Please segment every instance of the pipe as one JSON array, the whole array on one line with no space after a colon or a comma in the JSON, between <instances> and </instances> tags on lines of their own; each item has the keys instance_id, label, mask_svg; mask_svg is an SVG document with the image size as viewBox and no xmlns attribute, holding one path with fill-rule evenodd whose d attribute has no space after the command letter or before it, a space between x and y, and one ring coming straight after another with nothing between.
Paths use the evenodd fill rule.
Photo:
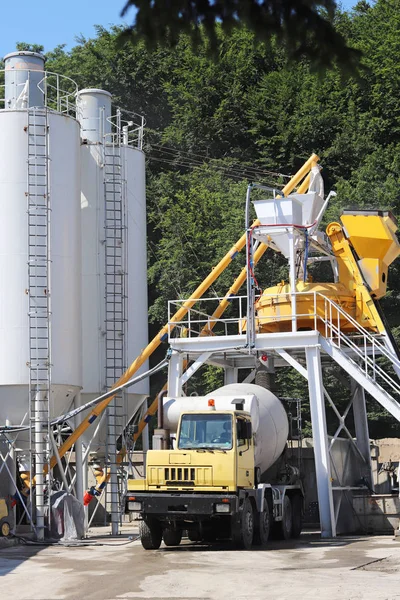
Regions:
<instances>
[{"instance_id":1,"label":"pipe","mask_svg":"<svg viewBox=\"0 0 400 600\"><path fill-rule=\"evenodd\" d=\"M163 400L167 393L167 389L163 388L158 395L157 400L158 398L158 418L157 425L158 429L163 429L164 427L164 421L163 404Z\"/></svg>"},{"instance_id":2,"label":"pipe","mask_svg":"<svg viewBox=\"0 0 400 600\"><path fill-rule=\"evenodd\" d=\"M65 491L70 494L70 487L68 483L62 462L59 456L57 446L52 430L50 428L50 439L53 450L57 460L57 464L59 469L61 478L64 486Z\"/></svg>"},{"instance_id":3,"label":"pipe","mask_svg":"<svg viewBox=\"0 0 400 600\"><path fill-rule=\"evenodd\" d=\"M38 540L44 540L45 502L44 496L45 484L45 476L46 468L45 461L46 443L44 437L45 431L43 426L47 424L43 417L47 412L45 404L46 396L46 392L40 390L36 392L34 403L34 434L35 456L35 478L36 488L35 492L36 508L36 527ZM58 458L54 457L56 465Z\"/></svg>"}]
</instances>

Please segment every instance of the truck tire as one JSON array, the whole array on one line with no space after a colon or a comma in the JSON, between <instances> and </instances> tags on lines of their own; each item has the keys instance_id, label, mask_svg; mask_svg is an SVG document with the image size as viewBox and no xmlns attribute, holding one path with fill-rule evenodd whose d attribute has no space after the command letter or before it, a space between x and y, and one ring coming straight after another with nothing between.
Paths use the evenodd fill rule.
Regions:
<instances>
[{"instance_id":1,"label":"truck tire","mask_svg":"<svg viewBox=\"0 0 400 600\"><path fill-rule=\"evenodd\" d=\"M170 528L164 528L162 537L165 545L169 547L172 546L177 546L180 544L182 537L182 530L178 529Z\"/></svg>"},{"instance_id":2,"label":"truck tire","mask_svg":"<svg viewBox=\"0 0 400 600\"><path fill-rule=\"evenodd\" d=\"M254 533L254 513L252 504L249 498L246 498L243 503L243 507L241 513L239 521L233 528L232 537L234 543L237 547L249 550L251 549L253 543Z\"/></svg>"},{"instance_id":3,"label":"truck tire","mask_svg":"<svg viewBox=\"0 0 400 600\"><path fill-rule=\"evenodd\" d=\"M285 494L283 501L282 508L282 520L279 524L278 534L281 539L288 540L292 537L293 522L293 518L292 505L290 498Z\"/></svg>"},{"instance_id":4,"label":"truck tire","mask_svg":"<svg viewBox=\"0 0 400 600\"><path fill-rule=\"evenodd\" d=\"M145 520L140 521L139 527L139 531L141 543L144 549L149 550L155 550L159 548L161 544L162 538L162 529L160 523L156 520L152 520L145 521Z\"/></svg>"},{"instance_id":5,"label":"truck tire","mask_svg":"<svg viewBox=\"0 0 400 600\"><path fill-rule=\"evenodd\" d=\"M271 519L267 502L265 508L259 515L257 523L254 532L254 537L253 541L255 545L258 545L262 547L266 547L268 543L271 525Z\"/></svg>"},{"instance_id":6,"label":"truck tire","mask_svg":"<svg viewBox=\"0 0 400 600\"><path fill-rule=\"evenodd\" d=\"M300 537L302 529L303 523L303 499L301 495L297 494L292 497L292 537L296 538Z\"/></svg>"},{"instance_id":7,"label":"truck tire","mask_svg":"<svg viewBox=\"0 0 400 600\"><path fill-rule=\"evenodd\" d=\"M10 525L7 520L3 519L0 522L0 535L4 537L5 537L9 536L11 528Z\"/></svg>"},{"instance_id":8,"label":"truck tire","mask_svg":"<svg viewBox=\"0 0 400 600\"><path fill-rule=\"evenodd\" d=\"M188 539L193 542L196 542L201 541L201 536L199 531L197 530L189 530L188 533Z\"/></svg>"}]
</instances>

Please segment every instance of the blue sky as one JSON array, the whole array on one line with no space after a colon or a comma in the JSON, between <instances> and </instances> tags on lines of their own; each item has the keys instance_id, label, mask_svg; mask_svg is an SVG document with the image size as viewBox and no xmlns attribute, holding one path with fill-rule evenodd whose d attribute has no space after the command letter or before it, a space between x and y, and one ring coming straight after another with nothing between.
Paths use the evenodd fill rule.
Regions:
<instances>
[{"instance_id":1,"label":"blue sky","mask_svg":"<svg viewBox=\"0 0 400 600\"><path fill-rule=\"evenodd\" d=\"M45 46L45 52L60 44L66 44L69 50L75 43L75 37L81 34L85 37L92 37L95 33L94 25L98 24L107 27L111 24L120 24L124 22L120 17L120 13L125 3L124 0L69 0L65 2L58 0L18 0L14 3L9 0L1 0L0 41L0 57L14 50L16 42L37 43ZM355 5L357 0L341 0L343 8L350 8ZM133 19L134 12L132 8L125 18L128 22Z\"/></svg>"}]
</instances>

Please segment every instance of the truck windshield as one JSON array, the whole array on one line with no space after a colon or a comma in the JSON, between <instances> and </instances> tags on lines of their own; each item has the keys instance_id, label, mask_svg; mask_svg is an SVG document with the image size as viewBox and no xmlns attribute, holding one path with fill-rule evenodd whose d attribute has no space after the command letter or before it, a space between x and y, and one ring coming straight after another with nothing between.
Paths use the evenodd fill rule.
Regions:
<instances>
[{"instance_id":1,"label":"truck windshield","mask_svg":"<svg viewBox=\"0 0 400 600\"><path fill-rule=\"evenodd\" d=\"M232 416L227 414L186 414L182 415L178 444L178 449L197 449L201 448L210 449L220 449L227 450L232 448Z\"/></svg>"}]
</instances>

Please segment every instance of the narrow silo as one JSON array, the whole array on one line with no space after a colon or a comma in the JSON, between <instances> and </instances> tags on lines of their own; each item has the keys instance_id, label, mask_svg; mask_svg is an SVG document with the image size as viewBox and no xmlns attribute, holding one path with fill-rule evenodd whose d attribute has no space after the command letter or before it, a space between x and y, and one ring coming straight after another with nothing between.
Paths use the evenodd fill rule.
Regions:
<instances>
[{"instance_id":1,"label":"narrow silo","mask_svg":"<svg viewBox=\"0 0 400 600\"><path fill-rule=\"evenodd\" d=\"M26 450L35 467L37 519L39 537L43 535L43 469L49 458L47 449L50 418L63 413L70 405L82 385L81 318L81 274L79 124L69 111L74 95L70 80L62 86L63 78L46 73L43 56L30 52L16 52L5 56L5 91L4 106L0 111L0 395L0 424L31 424L34 432L18 434L17 447Z\"/></svg>"},{"instance_id":2,"label":"narrow silo","mask_svg":"<svg viewBox=\"0 0 400 600\"><path fill-rule=\"evenodd\" d=\"M81 206L82 218L82 291L83 359L83 380L82 401L86 402L110 388L148 342L146 240L145 158L142 148L143 124L136 125L131 121L124 121L119 110L112 112L111 96L106 90L86 89L78 92L77 115L81 125L81 162L82 184ZM112 473L114 469L115 442L150 391L147 381L143 381L131 388L111 406L108 412L108 428L101 426L92 447L100 455L109 454ZM145 364L141 371L148 369Z\"/></svg>"}]
</instances>

